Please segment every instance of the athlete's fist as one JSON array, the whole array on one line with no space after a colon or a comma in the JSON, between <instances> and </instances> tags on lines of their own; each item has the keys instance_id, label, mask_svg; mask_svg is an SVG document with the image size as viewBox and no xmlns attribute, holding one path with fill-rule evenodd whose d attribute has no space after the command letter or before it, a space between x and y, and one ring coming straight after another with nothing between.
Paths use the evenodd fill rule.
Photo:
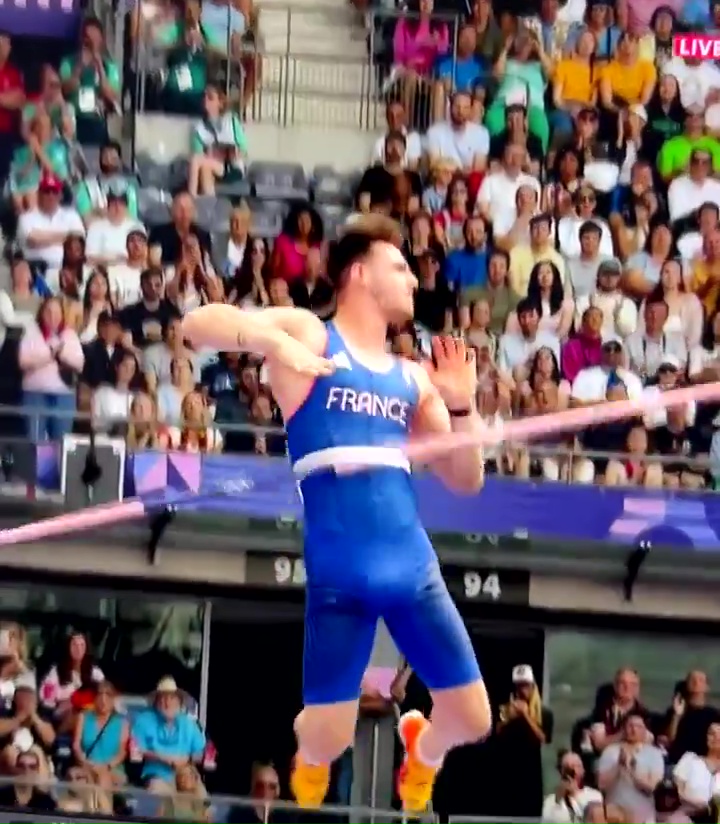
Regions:
<instances>
[{"instance_id":1,"label":"athlete's fist","mask_svg":"<svg viewBox=\"0 0 720 824\"><path fill-rule=\"evenodd\" d=\"M468 350L463 340L449 336L433 337L432 346L433 359L429 369L430 378L449 410L465 410L474 405L477 379L474 350Z\"/></svg>"},{"instance_id":2,"label":"athlete's fist","mask_svg":"<svg viewBox=\"0 0 720 824\"><path fill-rule=\"evenodd\" d=\"M273 349L272 354L276 361L287 368L302 375L313 377L319 377L332 374L335 370L335 364L330 360L315 354L303 344L293 339L288 337L277 344Z\"/></svg>"}]
</instances>

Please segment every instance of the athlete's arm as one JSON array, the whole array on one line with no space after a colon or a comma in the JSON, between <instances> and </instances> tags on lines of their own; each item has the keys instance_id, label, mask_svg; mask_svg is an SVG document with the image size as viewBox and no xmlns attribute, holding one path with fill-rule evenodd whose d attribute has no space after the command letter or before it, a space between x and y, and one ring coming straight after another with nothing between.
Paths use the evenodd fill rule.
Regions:
<instances>
[{"instance_id":1,"label":"athlete's arm","mask_svg":"<svg viewBox=\"0 0 720 824\"><path fill-rule=\"evenodd\" d=\"M433 353L436 366L429 371L417 364L411 365L418 384L420 399L412 426L412 435L418 437L456 432L479 431L483 424L475 408L475 393L476 377L474 360L468 360L464 342L449 338L435 338L433 342ZM478 492L484 484L484 468L482 448L454 450L447 455L431 462L430 467L443 481L450 488L470 494ZM457 413L470 413L459 416L451 416L451 410Z\"/></svg>"},{"instance_id":2,"label":"athlete's arm","mask_svg":"<svg viewBox=\"0 0 720 824\"><path fill-rule=\"evenodd\" d=\"M182 321L183 336L191 341L195 347L209 347L225 352L252 352L268 358L272 369L273 364L281 365L298 373L313 376L332 373L333 365L321 356L326 344L326 333L324 325L317 316L307 310L291 307L275 307L257 311L245 311L226 304L209 304L187 314Z\"/></svg>"}]
</instances>

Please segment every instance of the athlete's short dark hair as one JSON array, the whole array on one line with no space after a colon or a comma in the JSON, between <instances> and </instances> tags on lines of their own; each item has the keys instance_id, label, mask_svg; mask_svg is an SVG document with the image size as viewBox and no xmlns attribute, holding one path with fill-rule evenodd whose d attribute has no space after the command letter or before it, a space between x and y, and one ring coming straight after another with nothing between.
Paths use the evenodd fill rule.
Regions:
<instances>
[{"instance_id":1,"label":"athlete's short dark hair","mask_svg":"<svg viewBox=\"0 0 720 824\"><path fill-rule=\"evenodd\" d=\"M341 288L343 279L350 266L367 255L375 243L383 242L402 248L402 233L398 223L385 215L375 213L362 216L341 228L338 239L329 244L326 272L328 278L336 289Z\"/></svg>"}]
</instances>

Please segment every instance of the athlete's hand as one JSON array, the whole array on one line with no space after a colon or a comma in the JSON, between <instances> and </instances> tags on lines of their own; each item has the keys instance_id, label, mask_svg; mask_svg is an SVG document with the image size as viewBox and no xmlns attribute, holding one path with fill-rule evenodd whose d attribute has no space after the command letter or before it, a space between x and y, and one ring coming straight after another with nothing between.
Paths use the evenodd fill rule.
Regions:
<instances>
[{"instance_id":1,"label":"athlete's hand","mask_svg":"<svg viewBox=\"0 0 720 824\"><path fill-rule=\"evenodd\" d=\"M315 354L304 345L288 336L279 341L272 349L272 355L282 365L302 375L313 377L318 377L332 374L335 370L334 362Z\"/></svg>"},{"instance_id":2,"label":"athlete's hand","mask_svg":"<svg viewBox=\"0 0 720 824\"><path fill-rule=\"evenodd\" d=\"M432 344L433 360L428 367L431 380L448 408L452 410L463 410L473 406L476 389L477 377L474 350L468 350L463 340L447 336L433 338Z\"/></svg>"}]
</instances>

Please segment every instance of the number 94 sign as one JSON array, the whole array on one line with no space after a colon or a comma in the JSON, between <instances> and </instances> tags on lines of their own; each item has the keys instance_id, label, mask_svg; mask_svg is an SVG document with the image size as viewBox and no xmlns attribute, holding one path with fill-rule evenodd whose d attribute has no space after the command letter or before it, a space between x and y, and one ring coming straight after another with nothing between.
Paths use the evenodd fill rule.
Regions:
<instances>
[{"instance_id":1,"label":"number 94 sign","mask_svg":"<svg viewBox=\"0 0 720 824\"><path fill-rule=\"evenodd\" d=\"M464 597L469 600L484 599L490 600L496 602L500 601L502 597L502 589L499 574L495 572L491 572L484 574L477 571L465 571L463 578Z\"/></svg>"}]
</instances>

